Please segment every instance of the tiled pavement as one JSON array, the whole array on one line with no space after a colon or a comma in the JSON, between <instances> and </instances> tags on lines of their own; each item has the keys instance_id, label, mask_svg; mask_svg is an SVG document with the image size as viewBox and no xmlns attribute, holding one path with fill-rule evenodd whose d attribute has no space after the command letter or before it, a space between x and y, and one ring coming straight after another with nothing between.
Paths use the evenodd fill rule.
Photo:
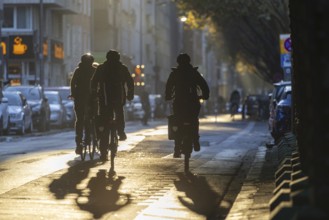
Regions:
<instances>
[{"instance_id":1,"label":"tiled pavement","mask_svg":"<svg viewBox=\"0 0 329 220\"><path fill-rule=\"evenodd\" d=\"M240 192L237 197L226 219L229 220L242 220L249 219L251 220L258 219L262 220L269 219L270 215L269 203L273 195L273 191L275 188L274 175L277 168L278 161L277 154L277 147L275 146L272 148L267 148L264 146L260 146L253 162L251 166L248 174L244 182Z\"/></svg>"}]
</instances>

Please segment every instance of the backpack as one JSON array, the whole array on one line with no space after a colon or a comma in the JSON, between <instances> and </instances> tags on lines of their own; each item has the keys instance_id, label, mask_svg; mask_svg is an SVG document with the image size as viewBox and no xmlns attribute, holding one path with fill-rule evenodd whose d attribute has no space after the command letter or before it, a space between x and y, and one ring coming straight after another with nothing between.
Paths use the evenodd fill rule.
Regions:
<instances>
[{"instance_id":1,"label":"backpack","mask_svg":"<svg viewBox=\"0 0 329 220\"><path fill-rule=\"evenodd\" d=\"M121 72L120 65L116 65L110 66L106 64L102 64L102 74L101 91L103 91L104 99L105 97L105 102L109 103L110 102L122 102L124 97L124 89L122 81L123 81Z\"/></svg>"},{"instance_id":2,"label":"backpack","mask_svg":"<svg viewBox=\"0 0 329 220\"><path fill-rule=\"evenodd\" d=\"M187 100L189 101L197 99L198 95L197 94L197 83L194 77L193 78L194 71L191 76L191 73L189 72L186 71L182 72L178 72L176 73L175 86L175 99L183 100Z\"/></svg>"}]
</instances>

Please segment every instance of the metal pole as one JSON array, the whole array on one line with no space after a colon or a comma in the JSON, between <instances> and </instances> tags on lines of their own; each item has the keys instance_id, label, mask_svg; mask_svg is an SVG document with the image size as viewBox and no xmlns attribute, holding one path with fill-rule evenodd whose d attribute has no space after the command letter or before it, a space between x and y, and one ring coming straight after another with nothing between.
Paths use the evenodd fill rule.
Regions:
<instances>
[{"instance_id":1,"label":"metal pole","mask_svg":"<svg viewBox=\"0 0 329 220\"><path fill-rule=\"evenodd\" d=\"M3 8L3 3L1 0L0 5L0 89L4 88L3 87L3 81L5 80L4 67L4 61L5 63L4 58L3 49L1 44L2 40L1 41L2 37L2 32L3 16L4 11Z\"/></svg>"},{"instance_id":2,"label":"metal pole","mask_svg":"<svg viewBox=\"0 0 329 220\"><path fill-rule=\"evenodd\" d=\"M43 31L43 21L44 17L43 12L43 0L40 0L40 9L39 26L39 63L39 75L40 77L39 82L40 84L43 88L44 82L44 73L43 56L43 40L44 36Z\"/></svg>"},{"instance_id":3,"label":"metal pole","mask_svg":"<svg viewBox=\"0 0 329 220\"><path fill-rule=\"evenodd\" d=\"M140 65L143 65L143 0L140 0Z\"/></svg>"}]
</instances>

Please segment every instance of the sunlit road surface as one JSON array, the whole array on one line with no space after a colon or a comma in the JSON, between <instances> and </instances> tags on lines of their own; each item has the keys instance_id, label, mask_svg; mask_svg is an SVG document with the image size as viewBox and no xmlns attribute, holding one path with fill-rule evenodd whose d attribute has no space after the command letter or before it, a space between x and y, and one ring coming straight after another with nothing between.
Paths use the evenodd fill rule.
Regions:
<instances>
[{"instance_id":1,"label":"sunlit road surface","mask_svg":"<svg viewBox=\"0 0 329 220\"><path fill-rule=\"evenodd\" d=\"M233 122L228 115L209 117L200 120L201 152L193 152L190 165L193 176L188 176L183 173L183 159L176 159L172 158L173 142L167 139L167 131L166 120L150 122L150 126L146 127L137 122L127 123L127 140L119 143L119 150L115 163L116 176L112 177L108 176L109 162L102 163L98 160L81 162L80 158L73 153L74 145L74 131L61 132L44 136L19 138L12 141L0 143L0 219L178 219L224 219L239 190L257 149L260 145L264 145L268 138L265 122L243 121L237 116Z\"/></svg>"}]
</instances>

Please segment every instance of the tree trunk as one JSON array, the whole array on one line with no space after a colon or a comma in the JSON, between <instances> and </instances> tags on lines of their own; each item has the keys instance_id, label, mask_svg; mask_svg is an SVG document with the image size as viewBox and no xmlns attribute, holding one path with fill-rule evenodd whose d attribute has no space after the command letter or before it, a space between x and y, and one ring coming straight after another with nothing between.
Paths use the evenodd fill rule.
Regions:
<instances>
[{"instance_id":1,"label":"tree trunk","mask_svg":"<svg viewBox=\"0 0 329 220\"><path fill-rule=\"evenodd\" d=\"M293 50L292 56L293 60L293 79L292 77L295 120L297 140L303 171L309 176L311 185L311 197L312 205L319 208L328 213L329 211L329 204L327 200L329 197L329 24L329 1L323 0L290 0L291 38L292 38Z\"/></svg>"}]
</instances>

